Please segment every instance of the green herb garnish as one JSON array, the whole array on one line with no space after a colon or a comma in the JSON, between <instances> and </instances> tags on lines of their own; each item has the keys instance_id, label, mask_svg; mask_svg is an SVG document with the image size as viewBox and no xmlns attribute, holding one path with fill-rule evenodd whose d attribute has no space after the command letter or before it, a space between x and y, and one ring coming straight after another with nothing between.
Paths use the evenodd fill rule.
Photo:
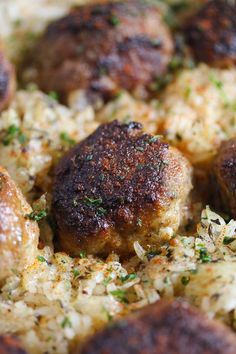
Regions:
<instances>
[{"instance_id":1,"label":"green herb garnish","mask_svg":"<svg viewBox=\"0 0 236 354\"><path fill-rule=\"evenodd\" d=\"M56 101L58 101L59 97L57 92L53 91L50 91L48 94L48 96Z\"/></svg>"},{"instance_id":2,"label":"green herb garnish","mask_svg":"<svg viewBox=\"0 0 236 354\"><path fill-rule=\"evenodd\" d=\"M181 283L185 286L188 285L188 284L190 280L191 279L187 276L183 276L181 279Z\"/></svg>"},{"instance_id":3,"label":"green herb garnish","mask_svg":"<svg viewBox=\"0 0 236 354\"><path fill-rule=\"evenodd\" d=\"M137 274L133 273L132 274L128 274L124 276L121 276L120 279L122 282L130 281L135 279L137 278Z\"/></svg>"},{"instance_id":4,"label":"green herb garnish","mask_svg":"<svg viewBox=\"0 0 236 354\"><path fill-rule=\"evenodd\" d=\"M60 139L65 143L69 145L73 145L77 142L73 139L71 139L69 135L67 135L69 134L65 132L61 132L60 135Z\"/></svg>"},{"instance_id":5,"label":"green herb garnish","mask_svg":"<svg viewBox=\"0 0 236 354\"><path fill-rule=\"evenodd\" d=\"M72 324L69 318L67 317L65 317L61 324L61 326L63 329L67 327L71 328L72 326Z\"/></svg>"},{"instance_id":6,"label":"green herb garnish","mask_svg":"<svg viewBox=\"0 0 236 354\"><path fill-rule=\"evenodd\" d=\"M47 262L47 260L42 256L37 256L37 260L41 262Z\"/></svg>"},{"instance_id":7,"label":"green herb garnish","mask_svg":"<svg viewBox=\"0 0 236 354\"><path fill-rule=\"evenodd\" d=\"M93 198L85 197L85 204L88 206L100 206L102 203L102 199L100 198L95 199Z\"/></svg>"},{"instance_id":8,"label":"green herb garnish","mask_svg":"<svg viewBox=\"0 0 236 354\"><path fill-rule=\"evenodd\" d=\"M46 210L42 210L40 211L34 211L29 214L26 215L26 219L27 218L34 221L39 221L47 216L47 212Z\"/></svg>"},{"instance_id":9,"label":"green herb garnish","mask_svg":"<svg viewBox=\"0 0 236 354\"><path fill-rule=\"evenodd\" d=\"M142 225L142 220L139 218L137 221L137 226L141 227Z\"/></svg>"},{"instance_id":10,"label":"green herb garnish","mask_svg":"<svg viewBox=\"0 0 236 354\"><path fill-rule=\"evenodd\" d=\"M79 270L76 268L74 268L72 272L73 272L73 274L74 278L78 277L80 274Z\"/></svg>"},{"instance_id":11,"label":"green herb garnish","mask_svg":"<svg viewBox=\"0 0 236 354\"><path fill-rule=\"evenodd\" d=\"M234 241L236 240L236 238L229 237L225 236L227 237L224 237L223 242L224 245L228 245Z\"/></svg>"},{"instance_id":12,"label":"green herb garnish","mask_svg":"<svg viewBox=\"0 0 236 354\"><path fill-rule=\"evenodd\" d=\"M148 143L153 143L157 141L158 140L164 136L161 135L156 135L152 137L148 140Z\"/></svg>"},{"instance_id":13,"label":"green herb garnish","mask_svg":"<svg viewBox=\"0 0 236 354\"><path fill-rule=\"evenodd\" d=\"M81 251L79 254L79 255L81 259L86 258L86 252L85 251Z\"/></svg>"},{"instance_id":14,"label":"green herb garnish","mask_svg":"<svg viewBox=\"0 0 236 354\"><path fill-rule=\"evenodd\" d=\"M113 15L112 17L111 15L110 22L113 26L118 26L120 24L120 20L117 16Z\"/></svg>"},{"instance_id":15,"label":"green herb garnish","mask_svg":"<svg viewBox=\"0 0 236 354\"><path fill-rule=\"evenodd\" d=\"M121 303L125 303L127 304L129 303L127 298L126 295L126 291L124 290L119 289L117 290L111 291L110 294L117 298L119 302L120 301Z\"/></svg>"},{"instance_id":16,"label":"green herb garnish","mask_svg":"<svg viewBox=\"0 0 236 354\"><path fill-rule=\"evenodd\" d=\"M199 252L200 260L203 262L201 263L206 263L211 262L211 257L208 253L207 249L205 247L201 247L203 248L200 248Z\"/></svg>"},{"instance_id":17,"label":"green herb garnish","mask_svg":"<svg viewBox=\"0 0 236 354\"><path fill-rule=\"evenodd\" d=\"M25 136L20 129L20 128L13 124L14 125L10 125L6 131L6 133L2 140L2 142L4 146L8 146L13 140L17 138L20 143L22 144L26 142L26 138Z\"/></svg>"}]
</instances>

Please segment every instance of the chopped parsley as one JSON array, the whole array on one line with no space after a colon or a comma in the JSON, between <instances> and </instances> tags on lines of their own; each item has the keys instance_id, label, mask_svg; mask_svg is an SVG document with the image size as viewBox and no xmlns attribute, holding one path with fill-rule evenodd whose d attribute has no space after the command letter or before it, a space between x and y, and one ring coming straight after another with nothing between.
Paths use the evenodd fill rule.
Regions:
<instances>
[{"instance_id":1,"label":"chopped parsley","mask_svg":"<svg viewBox=\"0 0 236 354\"><path fill-rule=\"evenodd\" d=\"M102 198L93 199L95 198L93 198L85 197L84 201L87 206L91 207L96 208L96 211L99 216L102 216L105 215L107 212L108 211L101 206L102 202Z\"/></svg>"},{"instance_id":2,"label":"chopped parsley","mask_svg":"<svg viewBox=\"0 0 236 354\"><path fill-rule=\"evenodd\" d=\"M137 278L137 274L135 273L130 273L132 274L128 274L124 276L121 276L120 279L122 282L131 281Z\"/></svg>"},{"instance_id":3,"label":"chopped parsley","mask_svg":"<svg viewBox=\"0 0 236 354\"><path fill-rule=\"evenodd\" d=\"M187 276L183 276L181 279L181 283L185 286L188 285L188 284L190 280L191 279Z\"/></svg>"},{"instance_id":4,"label":"chopped parsley","mask_svg":"<svg viewBox=\"0 0 236 354\"><path fill-rule=\"evenodd\" d=\"M71 328L72 326L72 324L69 318L67 317L65 317L61 324L61 326L63 329L67 327Z\"/></svg>"},{"instance_id":5,"label":"chopped parsley","mask_svg":"<svg viewBox=\"0 0 236 354\"><path fill-rule=\"evenodd\" d=\"M129 303L127 298L126 295L126 291L121 289L116 290L112 291L111 290L110 294L117 298L118 301L122 303L128 304Z\"/></svg>"},{"instance_id":6,"label":"chopped parsley","mask_svg":"<svg viewBox=\"0 0 236 354\"><path fill-rule=\"evenodd\" d=\"M183 65L183 58L182 58L179 56L174 56L169 64L169 69L172 70L176 70L182 67Z\"/></svg>"},{"instance_id":7,"label":"chopped parsley","mask_svg":"<svg viewBox=\"0 0 236 354\"><path fill-rule=\"evenodd\" d=\"M205 247L201 247L203 248L200 248L199 253L199 257L202 262L202 263L206 263L211 262L211 259L212 261L210 254L209 256L207 249Z\"/></svg>"},{"instance_id":8,"label":"chopped parsley","mask_svg":"<svg viewBox=\"0 0 236 354\"><path fill-rule=\"evenodd\" d=\"M48 94L48 96L56 101L60 100L59 99L58 93L54 91L50 91Z\"/></svg>"},{"instance_id":9,"label":"chopped parsley","mask_svg":"<svg viewBox=\"0 0 236 354\"><path fill-rule=\"evenodd\" d=\"M223 242L224 245L228 245L234 241L236 240L235 238L229 237L224 237Z\"/></svg>"},{"instance_id":10,"label":"chopped parsley","mask_svg":"<svg viewBox=\"0 0 236 354\"><path fill-rule=\"evenodd\" d=\"M92 154L88 154L85 159L87 161L91 161L93 159L93 155Z\"/></svg>"},{"instance_id":11,"label":"chopped parsley","mask_svg":"<svg viewBox=\"0 0 236 354\"><path fill-rule=\"evenodd\" d=\"M37 255L37 259L38 261L44 263L42 262L47 262L47 261L44 257L39 255L38 257Z\"/></svg>"},{"instance_id":12,"label":"chopped parsley","mask_svg":"<svg viewBox=\"0 0 236 354\"><path fill-rule=\"evenodd\" d=\"M142 220L139 218L137 221L137 226L141 227L142 225Z\"/></svg>"},{"instance_id":13,"label":"chopped parsley","mask_svg":"<svg viewBox=\"0 0 236 354\"><path fill-rule=\"evenodd\" d=\"M110 19L110 24L114 26L118 26L120 24L120 20L117 16L113 15L112 15Z\"/></svg>"},{"instance_id":14,"label":"chopped parsley","mask_svg":"<svg viewBox=\"0 0 236 354\"><path fill-rule=\"evenodd\" d=\"M223 101L225 106L228 107L229 105L229 101L227 96L224 90L223 83L224 82L222 82L216 78L214 74L212 72L209 76L209 78L210 82L214 85L219 92L220 95Z\"/></svg>"},{"instance_id":15,"label":"chopped parsley","mask_svg":"<svg viewBox=\"0 0 236 354\"><path fill-rule=\"evenodd\" d=\"M86 205L89 206L100 206L102 203L102 199L100 198L95 199L93 198L85 197L85 201L84 199Z\"/></svg>"},{"instance_id":16,"label":"chopped parsley","mask_svg":"<svg viewBox=\"0 0 236 354\"><path fill-rule=\"evenodd\" d=\"M136 150L137 150L141 152L145 151L144 150L144 147L138 146L137 145Z\"/></svg>"},{"instance_id":17,"label":"chopped parsley","mask_svg":"<svg viewBox=\"0 0 236 354\"><path fill-rule=\"evenodd\" d=\"M68 133L64 132L62 132L61 131L60 136L61 141L69 145L75 145L76 141L69 136Z\"/></svg>"},{"instance_id":18,"label":"chopped parsley","mask_svg":"<svg viewBox=\"0 0 236 354\"><path fill-rule=\"evenodd\" d=\"M86 252L85 251L81 251L79 254L79 256L81 259L86 258Z\"/></svg>"},{"instance_id":19,"label":"chopped parsley","mask_svg":"<svg viewBox=\"0 0 236 354\"><path fill-rule=\"evenodd\" d=\"M8 146L14 139L18 139L18 141L22 144L24 144L26 141L27 140L25 136L20 129L20 128L13 124L11 125L10 125L6 131L5 135L2 140L2 144L5 146Z\"/></svg>"},{"instance_id":20,"label":"chopped parsley","mask_svg":"<svg viewBox=\"0 0 236 354\"><path fill-rule=\"evenodd\" d=\"M112 278L113 277L109 276L108 277L104 279L103 284L105 286L107 286L110 282L112 279Z\"/></svg>"},{"instance_id":21,"label":"chopped parsley","mask_svg":"<svg viewBox=\"0 0 236 354\"><path fill-rule=\"evenodd\" d=\"M98 215L102 216L106 215L107 211L107 210L102 207L98 207L100 208L97 208L97 211Z\"/></svg>"},{"instance_id":22,"label":"chopped parsley","mask_svg":"<svg viewBox=\"0 0 236 354\"><path fill-rule=\"evenodd\" d=\"M80 274L79 270L77 269L79 268L74 268L72 272L73 272L74 279L75 278L77 278Z\"/></svg>"},{"instance_id":23,"label":"chopped parsley","mask_svg":"<svg viewBox=\"0 0 236 354\"><path fill-rule=\"evenodd\" d=\"M47 216L47 211L45 210L41 210L39 211L34 211L29 214L26 215L26 219L27 218L34 221L39 221Z\"/></svg>"},{"instance_id":24,"label":"chopped parsley","mask_svg":"<svg viewBox=\"0 0 236 354\"><path fill-rule=\"evenodd\" d=\"M148 140L148 143L152 143L157 141L158 140L164 136L161 135L156 135L152 137Z\"/></svg>"}]
</instances>

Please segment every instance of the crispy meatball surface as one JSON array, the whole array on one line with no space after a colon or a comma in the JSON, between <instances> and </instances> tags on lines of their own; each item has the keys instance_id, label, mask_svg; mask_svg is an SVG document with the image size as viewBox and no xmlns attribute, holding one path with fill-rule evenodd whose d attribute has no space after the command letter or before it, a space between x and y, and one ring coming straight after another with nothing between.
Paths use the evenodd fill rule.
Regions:
<instances>
[{"instance_id":1,"label":"crispy meatball surface","mask_svg":"<svg viewBox=\"0 0 236 354\"><path fill-rule=\"evenodd\" d=\"M27 215L31 213L32 209L25 200L21 192L10 177L6 170L0 166L0 271L0 281L10 274L15 269L19 270L30 263L34 261L36 254L38 244L39 230L36 222L29 219Z\"/></svg>"},{"instance_id":2,"label":"crispy meatball surface","mask_svg":"<svg viewBox=\"0 0 236 354\"><path fill-rule=\"evenodd\" d=\"M197 60L221 67L227 67L236 64L236 1L217 0L207 1L207 4L202 7L199 12L189 19L185 29L186 36L188 44L190 45Z\"/></svg>"},{"instance_id":3,"label":"crispy meatball surface","mask_svg":"<svg viewBox=\"0 0 236 354\"><path fill-rule=\"evenodd\" d=\"M213 176L214 181L213 186L213 197L216 207L225 211L229 213L232 217L236 218L236 138L234 138L228 141L227 141L222 144L214 163Z\"/></svg>"},{"instance_id":4,"label":"crispy meatball surface","mask_svg":"<svg viewBox=\"0 0 236 354\"><path fill-rule=\"evenodd\" d=\"M0 354L27 354L26 352L22 347L20 342L16 337L8 335L3 335L5 336L0 336Z\"/></svg>"},{"instance_id":5,"label":"crispy meatball surface","mask_svg":"<svg viewBox=\"0 0 236 354\"><path fill-rule=\"evenodd\" d=\"M122 353L129 354L223 354L231 354L235 353L236 343L236 337L228 328L217 322L209 320L196 310L185 303L160 301L132 315L126 319L115 323L94 336L88 342L82 349L81 354L118 354Z\"/></svg>"},{"instance_id":6,"label":"crispy meatball surface","mask_svg":"<svg viewBox=\"0 0 236 354\"><path fill-rule=\"evenodd\" d=\"M129 0L121 2L110 2L103 4L86 5L72 9L68 15L50 24L42 38L35 49L35 56L36 80L40 88L46 91L56 90L65 101L69 93L78 89L89 91L90 95L99 94L106 98L114 94L122 88L134 92L138 92L142 94L153 80L165 72L171 57L173 48L172 40L169 31L163 23L158 7L148 5L138 0Z\"/></svg>"},{"instance_id":7,"label":"crispy meatball surface","mask_svg":"<svg viewBox=\"0 0 236 354\"><path fill-rule=\"evenodd\" d=\"M7 105L11 99L14 93L15 89L15 75L13 67L8 61L5 56L1 46L0 47L0 111L4 109Z\"/></svg>"},{"instance_id":8,"label":"crispy meatball surface","mask_svg":"<svg viewBox=\"0 0 236 354\"><path fill-rule=\"evenodd\" d=\"M123 256L133 253L133 242L139 240L144 246L155 244L159 241L171 237L178 227L181 219L182 209L191 188L191 169L186 159L176 150L156 137L143 133L141 124L133 122L128 124L123 124L117 121L102 125L90 136L74 148L60 161L56 171L52 203L52 207L58 229L58 236L60 248L72 255L78 255L82 249L92 254L106 255L113 251Z\"/></svg>"}]
</instances>

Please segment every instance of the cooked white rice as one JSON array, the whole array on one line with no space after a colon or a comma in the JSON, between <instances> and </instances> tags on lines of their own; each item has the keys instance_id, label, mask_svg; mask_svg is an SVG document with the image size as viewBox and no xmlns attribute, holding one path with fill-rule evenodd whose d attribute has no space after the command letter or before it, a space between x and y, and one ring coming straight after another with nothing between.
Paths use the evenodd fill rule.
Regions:
<instances>
[{"instance_id":1,"label":"cooked white rice","mask_svg":"<svg viewBox=\"0 0 236 354\"><path fill-rule=\"evenodd\" d=\"M53 353L69 353L75 345L78 346L97 329L114 320L136 309L157 301L161 298L172 298L176 296L181 296L204 311L210 318L218 318L234 327L236 311L236 252L236 221L231 221L227 225L221 217L207 208L203 212L197 235L188 237L176 236L169 245L164 246L159 250L158 255L152 252L147 252L136 242L134 246L137 255L128 262L122 265L116 255L112 255L105 261L81 253L81 258L73 259L62 253L54 253L50 247L46 247L38 254L34 264L25 269L21 274L14 273L6 282L1 291L0 300L0 333L10 332L18 335L22 340L26 349L32 354Z\"/></svg>"},{"instance_id":2,"label":"cooked white rice","mask_svg":"<svg viewBox=\"0 0 236 354\"><path fill-rule=\"evenodd\" d=\"M193 163L201 163L211 159L222 141L228 139L236 134L236 69L232 68L227 70L210 68L205 65L201 64L196 68L183 70L177 77L174 82L167 87L163 94L163 98L159 110L159 118L162 122L159 129L172 144L176 146L186 154Z\"/></svg>"},{"instance_id":3,"label":"cooked white rice","mask_svg":"<svg viewBox=\"0 0 236 354\"><path fill-rule=\"evenodd\" d=\"M0 158L0 164L5 167L29 200L34 187L39 187L43 192L48 191L51 181L49 172L57 160L66 150L72 146L73 142L78 142L96 129L97 124L94 120L94 113L92 107L87 107L83 112L74 112L66 107L61 105L54 99L38 91L19 91L8 110L4 111L0 116L0 135L1 139Z\"/></svg>"}]
</instances>

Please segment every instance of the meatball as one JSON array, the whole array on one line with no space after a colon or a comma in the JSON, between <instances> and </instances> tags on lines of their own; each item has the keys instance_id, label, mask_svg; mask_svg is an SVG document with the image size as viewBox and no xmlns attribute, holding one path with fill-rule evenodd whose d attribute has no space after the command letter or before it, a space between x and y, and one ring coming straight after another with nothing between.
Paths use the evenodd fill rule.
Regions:
<instances>
[{"instance_id":1,"label":"meatball","mask_svg":"<svg viewBox=\"0 0 236 354\"><path fill-rule=\"evenodd\" d=\"M7 105L11 99L15 90L15 76L13 66L8 62L0 45L0 111L4 109Z\"/></svg>"},{"instance_id":2,"label":"meatball","mask_svg":"<svg viewBox=\"0 0 236 354\"><path fill-rule=\"evenodd\" d=\"M149 306L125 319L113 324L94 336L84 346L80 352L82 354L105 354L109 353L118 354L122 353L131 354L167 354L219 354L223 353L231 354L235 353L236 343L236 336L232 333L230 329L215 321L209 320L197 310L182 302L172 302L161 301Z\"/></svg>"},{"instance_id":3,"label":"meatball","mask_svg":"<svg viewBox=\"0 0 236 354\"><path fill-rule=\"evenodd\" d=\"M216 157L214 162L213 177L213 200L215 205L218 209L222 209L227 212L236 219L236 138L231 138L233 139L224 142L221 146Z\"/></svg>"},{"instance_id":4,"label":"meatball","mask_svg":"<svg viewBox=\"0 0 236 354\"><path fill-rule=\"evenodd\" d=\"M22 347L20 342L16 337L8 335L3 335L5 336L0 336L0 354L26 354L26 352Z\"/></svg>"},{"instance_id":5,"label":"meatball","mask_svg":"<svg viewBox=\"0 0 236 354\"><path fill-rule=\"evenodd\" d=\"M160 140L158 136L153 136L143 133L141 124L134 122L123 124L117 121L101 125L93 134L72 149L60 162L56 170L52 202L52 208L58 230L58 237L60 248L74 256L85 250L89 253L104 256L114 251L123 256L133 253L133 243L137 240L145 246L154 244L170 238L177 229L181 220L183 204L185 203L191 187L191 169L187 160L176 150Z\"/></svg>"},{"instance_id":6,"label":"meatball","mask_svg":"<svg viewBox=\"0 0 236 354\"><path fill-rule=\"evenodd\" d=\"M0 166L0 270L1 268L0 276L0 280L2 280L11 273L13 269L19 270L33 261L35 257L37 249L39 233L37 223L26 216L32 212L32 210L25 200L21 192L10 177L6 170Z\"/></svg>"},{"instance_id":7,"label":"meatball","mask_svg":"<svg viewBox=\"0 0 236 354\"><path fill-rule=\"evenodd\" d=\"M207 2L199 11L199 12L189 19L187 24L185 27L185 31L187 42L190 46L197 60L208 63L215 66L222 67L227 67L236 64L236 15L235 17L236 9L236 5L235 1L215 0Z\"/></svg>"},{"instance_id":8,"label":"meatball","mask_svg":"<svg viewBox=\"0 0 236 354\"><path fill-rule=\"evenodd\" d=\"M122 88L143 95L152 81L165 72L172 55L173 45L170 33L162 21L160 10L155 6L148 5L138 0L130 0L122 2L110 2L103 4L86 5L72 9L68 15L50 24L34 51L34 58L36 73L35 79L40 88L46 91L55 90L66 102L69 94L78 89L86 90L92 96L101 96L105 99L117 93Z\"/></svg>"}]
</instances>

